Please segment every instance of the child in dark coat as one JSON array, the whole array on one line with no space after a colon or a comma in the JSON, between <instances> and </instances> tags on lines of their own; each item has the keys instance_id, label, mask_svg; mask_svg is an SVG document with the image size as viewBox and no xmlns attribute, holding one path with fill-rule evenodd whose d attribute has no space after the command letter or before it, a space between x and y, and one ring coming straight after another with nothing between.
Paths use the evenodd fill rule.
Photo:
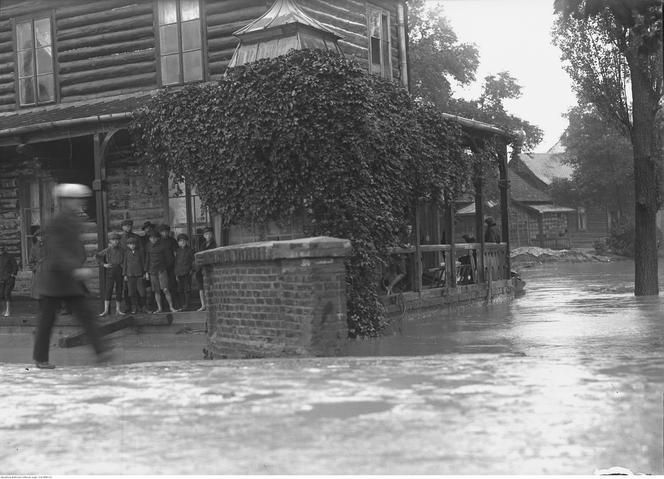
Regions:
<instances>
[{"instance_id":1,"label":"child in dark coat","mask_svg":"<svg viewBox=\"0 0 664 479\"><path fill-rule=\"evenodd\" d=\"M15 278L18 272L18 267L16 262L12 256L8 254L5 245L0 245L0 300L4 300L6 304L3 316L7 318L10 314L10 309L11 293L13 290L15 282Z\"/></svg>"},{"instance_id":2,"label":"child in dark coat","mask_svg":"<svg viewBox=\"0 0 664 479\"><path fill-rule=\"evenodd\" d=\"M130 311L134 314L139 311L145 312L145 301L146 293L143 281L143 277L146 273L145 262L145 256L142 250L138 248L139 240L137 237L128 237L126 244L126 248L124 252L123 272L128 296L127 300Z\"/></svg>"},{"instance_id":3,"label":"child in dark coat","mask_svg":"<svg viewBox=\"0 0 664 479\"><path fill-rule=\"evenodd\" d=\"M123 275L122 266L124 262L124 251L120 245L120 235L112 232L109 236L109 246L96 254L97 260L101 262L106 271L105 279L106 283L104 310L99 316L109 315L110 301L113 295L113 290L115 287L116 314L120 315L125 313L121 310L121 306L123 291Z\"/></svg>"},{"instance_id":4,"label":"child in dark coat","mask_svg":"<svg viewBox=\"0 0 664 479\"><path fill-rule=\"evenodd\" d=\"M175 263L174 270L177 282L177 288L180 299L181 310L188 310L190 302L191 280L194 264L194 251L189 245L189 237L185 234L179 234L177 238L178 248L175 254Z\"/></svg>"}]
</instances>

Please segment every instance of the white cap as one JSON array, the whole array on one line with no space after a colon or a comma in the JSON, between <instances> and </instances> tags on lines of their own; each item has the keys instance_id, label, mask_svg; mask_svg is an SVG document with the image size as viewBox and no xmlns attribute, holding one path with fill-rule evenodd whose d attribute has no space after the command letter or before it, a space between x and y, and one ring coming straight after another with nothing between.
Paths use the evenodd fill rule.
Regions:
<instances>
[{"instance_id":1,"label":"white cap","mask_svg":"<svg viewBox=\"0 0 664 479\"><path fill-rule=\"evenodd\" d=\"M61 183L54 187L53 193L56 198L84 198L92 196L92 190L88 187L86 185L70 183Z\"/></svg>"}]
</instances>

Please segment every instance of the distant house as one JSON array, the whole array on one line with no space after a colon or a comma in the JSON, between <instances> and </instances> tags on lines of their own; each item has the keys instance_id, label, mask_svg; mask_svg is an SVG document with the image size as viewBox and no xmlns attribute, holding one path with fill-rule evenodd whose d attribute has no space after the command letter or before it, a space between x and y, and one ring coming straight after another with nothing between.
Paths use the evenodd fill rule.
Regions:
<instances>
[{"instance_id":1,"label":"distant house","mask_svg":"<svg viewBox=\"0 0 664 479\"><path fill-rule=\"evenodd\" d=\"M515 247L530 245L546 247L557 249L571 247L592 247L594 242L609 235L611 220L607 207L579 204L556 205L547 190L555 178L570 179L573 172L572 167L563 163L564 149L559 142L545 153L526 153L512 159L509 164L512 206L510 212L511 241Z\"/></svg>"}]
</instances>

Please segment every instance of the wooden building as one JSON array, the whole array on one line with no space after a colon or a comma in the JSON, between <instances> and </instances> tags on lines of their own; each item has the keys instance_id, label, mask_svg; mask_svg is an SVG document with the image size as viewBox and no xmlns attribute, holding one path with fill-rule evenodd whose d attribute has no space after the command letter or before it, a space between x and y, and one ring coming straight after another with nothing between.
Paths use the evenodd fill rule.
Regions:
<instances>
[{"instance_id":1,"label":"wooden building","mask_svg":"<svg viewBox=\"0 0 664 479\"><path fill-rule=\"evenodd\" d=\"M151 184L137 173L127 128L132 111L141 106L158 88L177 88L185 83L215 81L223 75L239 43L234 33L259 17L275 4L293 5L291 1L247 0L4 0L0 3L0 240L18 260L25 271L34 231L53 213L52 188L57 182L74 181L89 185L95 193L88 216L87 247L90 253L105 244L108 232L119 229L120 221L130 217L139 233L143 222L169 223L176 232L188 232L194 235L212 221L193 189L185 188L186 195L178 197L167 181ZM397 0L297 0L302 12L337 36L341 52L356 59L370 71L405 84L407 80L405 22L405 3Z\"/></svg>"},{"instance_id":2,"label":"wooden building","mask_svg":"<svg viewBox=\"0 0 664 479\"><path fill-rule=\"evenodd\" d=\"M94 192L86 235L88 254L104 246L109 232L119 230L122 220L131 218L137 231L145 221L170 224L174 232L188 232L194 245L202 228L212 223L222 244L265 239L289 239L289 232L272 225L257 226L260 231L236 228L223 234L217 221L203 208L194 188L181 184L184 195L177 195L167 178L157 182L145 179L137 169L127 128L133 112L160 88L178 88L190 82L207 82L219 80L236 54L235 63L271 55L285 44L300 48L339 48L344 55L355 58L368 71L408 86L407 11L405 0L3 0L0 4L0 240L19 261L28 279L27 260L35 232L53 212L52 189L57 182L77 182L89 185ZM493 137L503 143L498 166L500 177L500 221L504 243L486 249L482 238L484 201L481 185L472 195L478 211L474 221L478 239L477 281L481 281L487 268L494 268L493 279L509 281L509 229L506 143L510 134L490 125L448 115L460 123L473 145ZM412 283L419 292L428 262L438 267L444 255L449 278L446 286L456 286L455 257L468 251L456 252L453 201L445 213L433 212L426 218L417 215L415 248L407 252L414 260L416 276ZM295 39L268 38L260 45L264 30L272 25L297 34ZM422 230L427 232L430 252L420 248ZM240 49L237 32L249 49ZM319 39L311 39L314 32L323 32ZM298 225L293 225L292 236L297 235ZM446 235L448 245L440 245Z\"/></svg>"},{"instance_id":3,"label":"wooden building","mask_svg":"<svg viewBox=\"0 0 664 479\"><path fill-rule=\"evenodd\" d=\"M570 178L573 172L572 167L564 163L564 148L558 143L545 153L522 154L510 161L509 166L510 172L512 205L510 223L512 243L514 247L530 245L558 249L574 247L592 247L594 242L606 238L610 234L611 215L607 208L595 205L576 204L568 203L561 205L555 204L548 191L552 181L557 178Z\"/></svg>"}]
</instances>

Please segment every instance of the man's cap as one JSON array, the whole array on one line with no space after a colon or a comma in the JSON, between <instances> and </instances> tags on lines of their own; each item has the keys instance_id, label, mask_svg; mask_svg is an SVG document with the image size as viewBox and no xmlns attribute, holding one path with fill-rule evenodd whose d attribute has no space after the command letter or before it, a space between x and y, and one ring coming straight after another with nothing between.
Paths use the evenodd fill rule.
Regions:
<instances>
[{"instance_id":1,"label":"man's cap","mask_svg":"<svg viewBox=\"0 0 664 479\"><path fill-rule=\"evenodd\" d=\"M144 230L152 228L154 228L154 225L149 221L145 221L142 228Z\"/></svg>"},{"instance_id":2,"label":"man's cap","mask_svg":"<svg viewBox=\"0 0 664 479\"><path fill-rule=\"evenodd\" d=\"M189 238L187 234L182 233L178 235L177 238L178 241L181 240L189 241Z\"/></svg>"},{"instance_id":3,"label":"man's cap","mask_svg":"<svg viewBox=\"0 0 664 479\"><path fill-rule=\"evenodd\" d=\"M138 239L134 236L130 236L127 240L127 244L136 244L138 243Z\"/></svg>"},{"instance_id":4,"label":"man's cap","mask_svg":"<svg viewBox=\"0 0 664 479\"><path fill-rule=\"evenodd\" d=\"M80 184L72 183L62 183L56 185L53 190L54 196L58 198L86 198L92 196L92 190L88 186Z\"/></svg>"},{"instance_id":5,"label":"man's cap","mask_svg":"<svg viewBox=\"0 0 664 479\"><path fill-rule=\"evenodd\" d=\"M133 226L133 220L129 219L124 219L121 223L121 227L126 225Z\"/></svg>"},{"instance_id":6,"label":"man's cap","mask_svg":"<svg viewBox=\"0 0 664 479\"><path fill-rule=\"evenodd\" d=\"M214 231L212 227L206 227L203 229L203 233L209 232L214 233Z\"/></svg>"},{"instance_id":7,"label":"man's cap","mask_svg":"<svg viewBox=\"0 0 664 479\"><path fill-rule=\"evenodd\" d=\"M488 216L485 220L485 224L486 223L489 225L494 225L495 223L495 221L493 217L492 216Z\"/></svg>"},{"instance_id":8,"label":"man's cap","mask_svg":"<svg viewBox=\"0 0 664 479\"><path fill-rule=\"evenodd\" d=\"M120 235L118 233L114 232L109 234L109 240L118 240L120 239Z\"/></svg>"}]
</instances>

